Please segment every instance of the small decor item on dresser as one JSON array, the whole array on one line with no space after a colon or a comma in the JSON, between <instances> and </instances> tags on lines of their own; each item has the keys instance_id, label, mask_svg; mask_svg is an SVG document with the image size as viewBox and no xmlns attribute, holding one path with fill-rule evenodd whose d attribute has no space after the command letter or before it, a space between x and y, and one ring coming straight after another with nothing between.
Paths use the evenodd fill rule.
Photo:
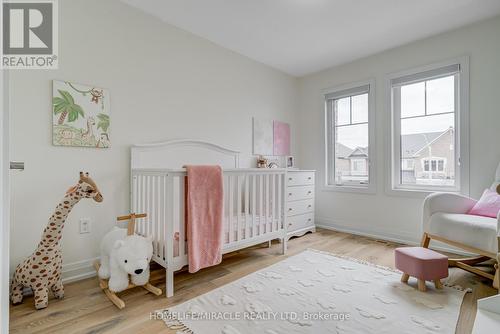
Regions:
<instances>
[{"instance_id":1,"label":"small decor item on dresser","mask_svg":"<svg viewBox=\"0 0 500 334\"><path fill-rule=\"evenodd\" d=\"M274 162L270 162L267 167L270 168L279 168L279 166L276 162L272 161Z\"/></svg>"},{"instance_id":2,"label":"small decor item on dresser","mask_svg":"<svg viewBox=\"0 0 500 334\"><path fill-rule=\"evenodd\" d=\"M65 196L57 206L46 227L36 250L20 264L16 268L11 285L10 298L13 304L17 304L23 301L23 288L31 288L34 295L35 309L42 309L48 306L48 290L50 289L54 296L59 299L63 298L64 292L61 275L62 263L62 250L60 242L65 221L74 206L83 198L91 198L97 202L102 202L103 198L95 182L90 178L88 173L80 172L78 183L67 191Z\"/></svg>"},{"instance_id":3,"label":"small decor item on dresser","mask_svg":"<svg viewBox=\"0 0 500 334\"><path fill-rule=\"evenodd\" d=\"M442 285L440 279L448 277L448 257L427 248L419 247L400 247L395 250L395 267L403 272L401 279L402 282L407 283L410 276L414 277L418 279L418 290L422 291L426 291L426 281L433 281L437 289L441 289Z\"/></svg>"},{"instance_id":4,"label":"small decor item on dresser","mask_svg":"<svg viewBox=\"0 0 500 334\"><path fill-rule=\"evenodd\" d=\"M262 156L259 156L257 159L257 168L267 168L268 162L268 160Z\"/></svg>"},{"instance_id":5,"label":"small decor item on dresser","mask_svg":"<svg viewBox=\"0 0 500 334\"><path fill-rule=\"evenodd\" d=\"M120 309L125 308L125 303L115 293L139 286L158 296L162 294L162 290L153 286L149 282L150 273L149 266L153 251L152 240L150 237L145 237L134 234L136 218L146 218L147 214L137 214L133 213L126 216L117 217L118 221L130 220L126 229L116 227L104 236L101 243L101 263L96 262L95 267L99 277L100 285L107 297Z\"/></svg>"},{"instance_id":6,"label":"small decor item on dresser","mask_svg":"<svg viewBox=\"0 0 500 334\"><path fill-rule=\"evenodd\" d=\"M106 89L63 81L53 80L53 96L52 100L53 108L53 145L60 146L77 146L101 148L106 148L110 147L110 136L109 132L110 124L110 114L109 93Z\"/></svg>"},{"instance_id":7,"label":"small decor item on dresser","mask_svg":"<svg viewBox=\"0 0 500 334\"><path fill-rule=\"evenodd\" d=\"M295 166L295 160L293 156L287 156L286 159L286 168L294 168Z\"/></svg>"}]
</instances>

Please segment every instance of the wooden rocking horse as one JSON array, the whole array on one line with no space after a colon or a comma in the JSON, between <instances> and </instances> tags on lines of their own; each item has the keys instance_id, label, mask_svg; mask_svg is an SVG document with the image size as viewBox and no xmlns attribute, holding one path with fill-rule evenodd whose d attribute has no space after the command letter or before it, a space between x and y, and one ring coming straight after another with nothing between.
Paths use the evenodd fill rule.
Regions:
<instances>
[{"instance_id":1,"label":"wooden rocking horse","mask_svg":"<svg viewBox=\"0 0 500 334\"><path fill-rule=\"evenodd\" d=\"M101 288L105 294L115 306L122 310L125 306L125 302L117 296L117 294L109 289L108 284L108 280L99 278L99 284ZM136 219L148 217L146 213L139 214L131 213L130 215L117 217L117 221L124 221L129 220L127 227L127 235L134 235ZM162 290L152 285L149 282L144 285L140 286L141 287L159 297L162 293ZM97 260L94 264L94 266L97 272L99 271L100 264ZM136 287L136 285L130 283L128 287L124 290L128 290Z\"/></svg>"}]
</instances>

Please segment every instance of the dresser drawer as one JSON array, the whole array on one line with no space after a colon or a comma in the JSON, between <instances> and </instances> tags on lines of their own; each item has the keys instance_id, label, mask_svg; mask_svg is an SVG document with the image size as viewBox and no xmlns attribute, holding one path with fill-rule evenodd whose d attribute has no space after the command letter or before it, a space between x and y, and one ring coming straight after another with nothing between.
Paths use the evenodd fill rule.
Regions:
<instances>
[{"instance_id":1,"label":"dresser drawer","mask_svg":"<svg viewBox=\"0 0 500 334\"><path fill-rule=\"evenodd\" d=\"M314 172L291 172L287 173L287 185L290 186L309 185L313 185L314 183Z\"/></svg>"},{"instance_id":2,"label":"dresser drawer","mask_svg":"<svg viewBox=\"0 0 500 334\"><path fill-rule=\"evenodd\" d=\"M314 201L315 200L312 199L308 200L304 200L289 202L287 203L287 207L286 212L288 217L289 216L298 215L311 212L314 212Z\"/></svg>"},{"instance_id":3,"label":"dresser drawer","mask_svg":"<svg viewBox=\"0 0 500 334\"><path fill-rule=\"evenodd\" d=\"M310 199L314 198L314 186L295 186L293 187L289 187L286 189L287 195L287 200L289 201L293 201L306 199Z\"/></svg>"},{"instance_id":4,"label":"dresser drawer","mask_svg":"<svg viewBox=\"0 0 500 334\"><path fill-rule=\"evenodd\" d=\"M294 216L287 218L287 231L288 233L308 227L314 225L314 213L306 213L308 214L303 214Z\"/></svg>"}]
</instances>

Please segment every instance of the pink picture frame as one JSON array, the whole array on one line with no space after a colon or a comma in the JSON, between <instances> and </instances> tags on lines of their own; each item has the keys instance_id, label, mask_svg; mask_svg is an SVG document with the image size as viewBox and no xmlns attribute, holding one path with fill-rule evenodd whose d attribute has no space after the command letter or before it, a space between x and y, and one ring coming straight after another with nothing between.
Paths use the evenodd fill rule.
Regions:
<instances>
[{"instance_id":1,"label":"pink picture frame","mask_svg":"<svg viewBox=\"0 0 500 334\"><path fill-rule=\"evenodd\" d=\"M285 156L290 155L290 126L288 123L277 121L273 121L273 155L278 156Z\"/></svg>"}]
</instances>

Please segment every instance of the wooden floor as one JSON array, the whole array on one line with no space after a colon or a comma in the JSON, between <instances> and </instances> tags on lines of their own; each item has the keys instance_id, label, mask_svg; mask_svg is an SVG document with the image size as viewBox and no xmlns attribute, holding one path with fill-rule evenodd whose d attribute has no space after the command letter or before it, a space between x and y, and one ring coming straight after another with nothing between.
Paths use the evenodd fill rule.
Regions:
<instances>
[{"instance_id":1,"label":"wooden floor","mask_svg":"<svg viewBox=\"0 0 500 334\"><path fill-rule=\"evenodd\" d=\"M34 310L32 297L27 297L22 304L10 307L10 333L167 333L175 333L168 330L162 320L150 320L150 312L171 305L183 302L274 263L308 248L312 248L342 254L372 262L384 266L393 267L393 249L399 245L338 232L318 230L318 232L289 240L287 256L279 255L280 247L276 242L270 249L263 245L225 255L221 265L205 269L195 274L184 272L175 275L175 294L173 298L155 297L139 287L120 294L126 303L126 308L120 311L107 299L100 289L96 277L65 285L65 298L61 300L51 299L48 308L38 311ZM451 282L473 289L472 293L466 293L456 333L471 333L476 310L476 300L496 293L488 281L458 269L450 269ZM165 275L161 267L152 271L152 283L164 289Z\"/></svg>"}]
</instances>

